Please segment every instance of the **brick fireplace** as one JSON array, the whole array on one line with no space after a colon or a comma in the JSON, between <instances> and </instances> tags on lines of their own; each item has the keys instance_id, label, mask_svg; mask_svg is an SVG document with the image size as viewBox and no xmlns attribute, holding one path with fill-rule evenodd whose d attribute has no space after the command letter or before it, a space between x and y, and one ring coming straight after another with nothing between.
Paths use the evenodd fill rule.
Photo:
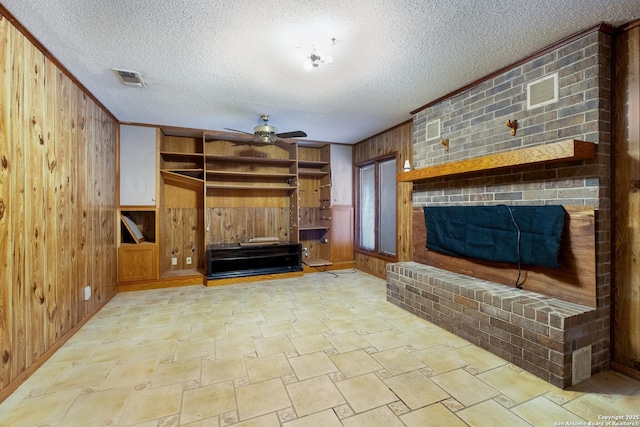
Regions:
<instances>
[{"instance_id":1,"label":"brick fireplace","mask_svg":"<svg viewBox=\"0 0 640 427\"><path fill-rule=\"evenodd\" d=\"M609 330L611 275L610 195L611 191L611 78L610 74L611 38L603 27L576 36L458 94L413 112L413 169L417 170L473 158L572 139L596 143L595 159L540 166L536 165L447 176L417 181L413 185L413 207L455 205L557 205L590 207L594 209L594 298L591 306L569 302L536 293L527 304L519 302L518 289L497 287L493 282L451 272L445 267L422 269L426 264L419 263L390 265L388 269L388 300L446 328L503 357L560 387L566 387L579 378L608 369L610 356ZM527 84L554 73L558 75L558 100L545 106L527 109ZM440 122L440 137L427 140L427 126ZM515 137L504 123L517 119L518 127ZM573 360L583 361L587 357L587 367L574 365ZM426 288L416 286L417 275L424 281ZM448 151L439 141L446 138L449 142Z\"/></svg>"}]
</instances>

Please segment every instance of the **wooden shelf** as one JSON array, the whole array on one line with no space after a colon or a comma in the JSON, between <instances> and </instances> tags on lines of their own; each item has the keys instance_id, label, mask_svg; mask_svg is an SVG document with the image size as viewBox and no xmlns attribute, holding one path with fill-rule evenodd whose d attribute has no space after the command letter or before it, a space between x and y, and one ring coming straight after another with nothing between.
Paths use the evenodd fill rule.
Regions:
<instances>
[{"instance_id":1,"label":"wooden shelf","mask_svg":"<svg viewBox=\"0 0 640 427\"><path fill-rule=\"evenodd\" d=\"M329 266L333 263L329 261L322 258L306 258L301 262L307 266L312 267L316 267Z\"/></svg>"},{"instance_id":2,"label":"wooden shelf","mask_svg":"<svg viewBox=\"0 0 640 427\"><path fill-rule=\"evenodd\" d=\"M175 152L161 151L160 153L162 157L166 159L181 160L193 160L195 159L200 160L204 157L202 153L193 153Z\"/></svg>"},{"instance_id":3,"label":"wooden shelf","mask_svg":"<svg viewBox=\"0 0 640 427\"><path fill-rule=\"evenodd\" d=\"M204 180L200 179L187 175L168 170L163 170L161 171L165 184L172 185L195 191L202 192L204 187Z\"/></svg>"},{"instance_id":4,"label":"wooden shelf","mask_svg":"<svg viewBox=\"0 0 640 427\"><path fill-rule=\"evenodd\" d=\"M309 225L307 226L301 226L299 227L299 231L317 231L315 230L325 231L329 229L329 227L327 226L319 226Z\"/></svg>"},{"instance_id":5,"label":"wooden shelf","mask_svg":"<svg viewBox=\"0 0 640 427\"><path fill-rule=\"evenodd\" d=\"M319 169L323 167L328 165L330 163L323 161L322 161L300 160L298 160L298 165L300 168Z\"/></svg>"},{"instance_id":6,"label":"wooden shelf","mask_svg":"<svg viewBox=\"0 0 640 427\"><path fill-rule=\"evenodd\" d=\"M207 177L227 177L231 178L234 177L257 178L281 178L284 180L289 178L293 179L297 176L296 174L284 173L271 173L249 172L240 172L215 170L215 171L207 170Z\"/></svg>"},{"instance_id":7,"label":"wooden shelf","mask_svg":"<svg viewBox=\"0 0 640 427\"><path fill-rule=\"evenodd\" d=\"M286 191L293 191L297 189L297 187L286 185L241 185L219 184L211 184L207 183L207 189L215 189L238 190L263 190Z\"/></svg>"},{"instance_id":8,"label":"wooden shelf","mask_svg":"<svg viewBox=\"0 0 640 427\"><path fill-rule=\"evenodd\" d=\"M219 162L238 163L247 163L269 165L274 165L287 166L292 165L296 163L295 159L272 158L262 157L252 157L248 156L244 157L240 156L230 156L210 155L206 155L206 160L209 161Z\"/></svg>"},{"instance_id":9,"label":"wooden shelf","mask_svg":"<svg viewBox=\"0 0 640 427\"><path fill-rule=\"evenodd\" d=\"M326 176L330 173L319 170L298 169L298 175L300 176L313 177L321 177Z\"/></svg>"},{"instance_id":10,"label":"wooden shelf","mask_svg":"<svg viewBox=\"0 0 640 427\"><path fill-rule=\"evenodd\" d=\"M440 177L459 175L474 172L490 171L513 167L520 167L569 161L587 160L595 158L596 143L576 140L567 140L560 142L547 144L477 157L400 173L397 177L397 182L417 182Z\"/></svg>"}]
</instances>

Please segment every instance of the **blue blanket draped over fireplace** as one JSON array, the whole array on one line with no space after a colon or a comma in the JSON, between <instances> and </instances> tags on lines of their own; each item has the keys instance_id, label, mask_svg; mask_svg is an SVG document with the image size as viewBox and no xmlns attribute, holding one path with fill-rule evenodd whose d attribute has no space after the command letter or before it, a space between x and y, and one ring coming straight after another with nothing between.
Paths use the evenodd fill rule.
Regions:
<instances>
[{"instance_id":1,"label":"blue blanket draped over fireplace","mask_svg":"<svg viewBox=\"0 0 640 427\"><path fill-rule=\"evenodd\" d=\"M558 259L564 223L565 213L563 206L461 206L423 207L427 232L426 248L449 255L468 257L500 262L515 263L556 268L560 268Z\"/></svg>"}]
</instances>

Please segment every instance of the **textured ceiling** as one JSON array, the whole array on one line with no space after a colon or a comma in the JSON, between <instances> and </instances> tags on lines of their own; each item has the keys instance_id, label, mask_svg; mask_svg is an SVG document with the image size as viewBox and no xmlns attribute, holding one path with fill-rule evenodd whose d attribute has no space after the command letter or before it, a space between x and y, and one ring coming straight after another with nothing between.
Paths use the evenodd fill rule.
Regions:
<instances>
[{"instance_id":1,"label":"textured ceiling","mask_svg":"<svg viewBox=\"0 0 640 427\"><path fill-rule=\"evenodd\" d=\"M226 127L251 131L263 113L271 114L271 123L281 132L303 129L311 140L353 143L410 119L410 111L570 35L603 22L616 25L640 18L640 0L346 0L127 0L0 0L4 7L121 121L214 130ZM307 72L302 66L313 45L328 44L332 37L337 41L326 50L335 60ZM123 86L111 68L139 71L147 86L143 88Z\"/></svg>"}]
</instances>

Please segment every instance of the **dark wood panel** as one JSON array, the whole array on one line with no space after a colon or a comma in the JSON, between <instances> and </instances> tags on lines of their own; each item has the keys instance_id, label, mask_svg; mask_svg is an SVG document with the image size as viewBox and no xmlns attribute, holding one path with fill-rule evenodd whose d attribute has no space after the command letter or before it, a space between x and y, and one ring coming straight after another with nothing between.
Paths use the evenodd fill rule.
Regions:
<instances>
[{"instance_id":1,"label":"dark wood panel","mask_svg":"<svg viewBox=\"0 0 640 427\"><path fill-rule=\"evenodd\" d=\"M331 262L353 261L354 257L354 210L352 206L333 205L332 210L332 222L331 237L332 241L331 254Z\"/></svg>"},{"instance_id":2,"label":"dark wood panel","mask_svg":"<svg viewBox=\"0 0 640 427\"><path fill-rule=\"evenodd\" d=\"M616 38L615 59L616 75L614 92L616 96L614 103L614 183L614 231L615 235L614 270L614 281L612 289L612 358L616 366L622 366L640 373L640 301L638 297L640 293L640 264L637 259L640 252L640 234L637 229L640 221L640 26L636 25L629 30L622 33Z\"/></svg>"},{"instance_id":3,"label":"dark wood panel","mask_svg":"<svg viewBox=\"0 0 640 427\"><path fill-rule=\"evenodd\" d=\"M567 213L564 232L560 252L561 269L555 269L530 266L522 266L520 281L524 289L568 301L596 308L595 220L595 213L593 207L575 206L564 206ZM518 268L512 264L492 262L468 258L455 257L428 250L425 246L427 237L423 208L415 208L413 212L413 261L513 287L518 276Z\"/></svg>"}]
</instances>

